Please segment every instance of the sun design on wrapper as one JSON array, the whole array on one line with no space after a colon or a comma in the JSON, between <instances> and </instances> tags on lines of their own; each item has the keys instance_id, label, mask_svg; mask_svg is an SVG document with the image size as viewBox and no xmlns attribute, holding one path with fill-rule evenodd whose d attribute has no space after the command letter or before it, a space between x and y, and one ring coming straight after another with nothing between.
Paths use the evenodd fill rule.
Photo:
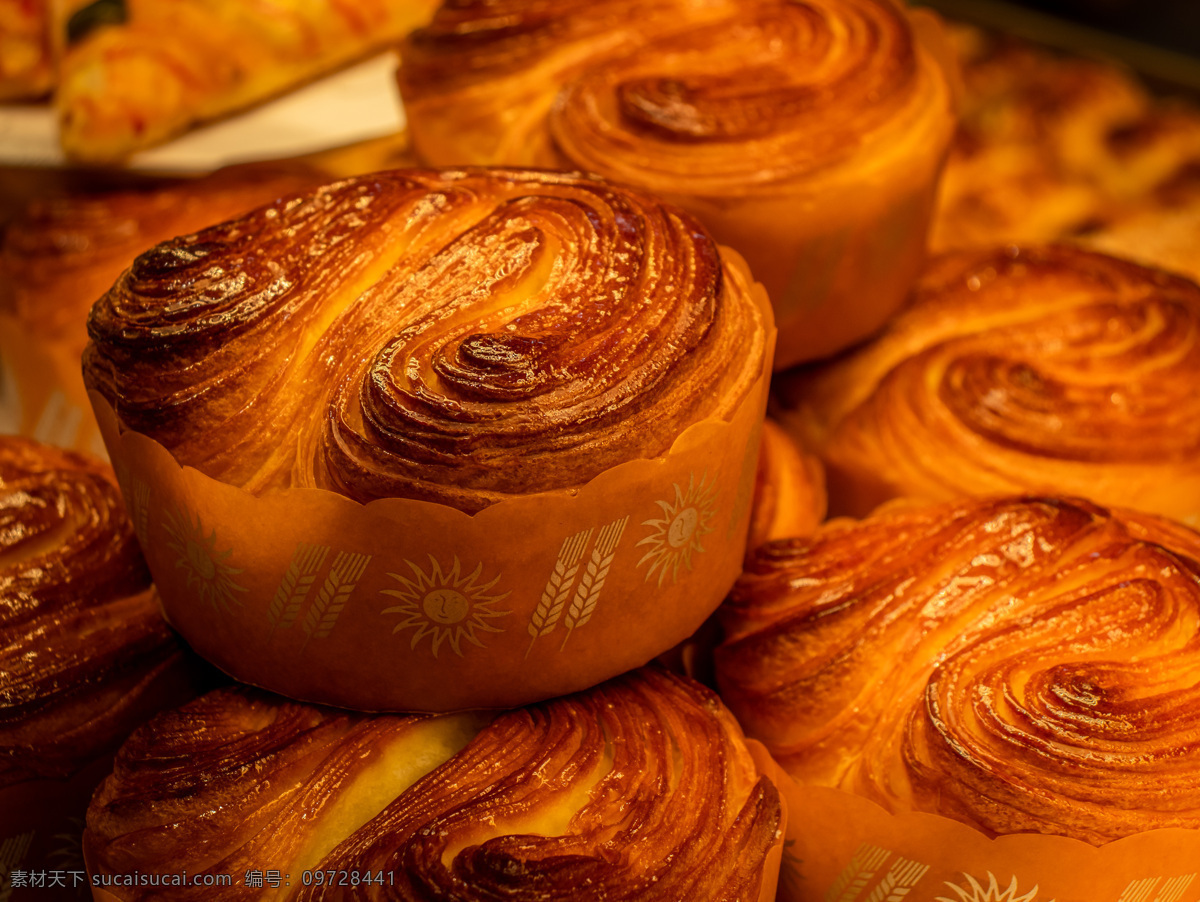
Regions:
<instances>
[{"instance_id":1,"label":"sun design on wrapper","mask_svg":"<svg viewBox=\"0 0 1200 902\"><path fill-rule=\"evenodd\" d=\"M988 883L986 887L970 875L964 874L968 882L966 887L959 886L946 882L948 886L957 894L957 898L938 896L936 902L1037 902L1038 886L1034 886L1027 894L1019 894L1015 875L1007 887L1002 889L994 875L988 871Z\"/></svg>"},{"instance_id":2,"label":"sun design on wrapper","mask_svg":"<svg viewBox=\"0 0 1200 902\"><path fill-rule=\"evenodd\" d=\"M452 651L461 657L463 640L480 647L484 647L478 636L479 631L497 633L503 630L488 621L508 615L512 612L493 608L511 593L492 595L487 594L502 577L497 576L487 583L480 584L483 565L479 564L468 576L461 575L461 564L456 556L449 571L444 572L436 559L430 554L431 570L427 573L411 561L405 561L413 572L413 579L392 572L387 575L400 582L403 588L381 590L382 594L399 599L400 604L383 609L384 614L401 614L406 618L393 628L393 634L411 628L416 629L409 646L414 649L426 636L431 637L433 655L436 659L442 643L448 643Z\"/></svg>"},{"instance_id":3,"label":"sun design on wrapper","mask_svg":"<svg viewBox=\"0 0 1200 902\"><path fill-rule=\"evenodd\" d=\"M185 571L187 588L196 588L202 601L212 606L215 610L227 612L242 601L234 594L248 591L234 582L233 577L244 571L229 566L226 562L232 555L232 549L218 551L216 547L217 538L215 529L205 536L202 523L198 515L193 523L191 516L184 511L168 513L164 526L171 539L166 545L177 554L176 567Z\"/></svg>"},{"instance_id":4,"label":"sun design on wrapper","mask_svg":"<svg viewBox=\"0 0 1200 902\"><path fill-rule=\"evenodd\" d=\"M715 512L716 485L708 485L706 472L697 487L693 473L686 490L675 484L675 502L656 501L663 514L662 518L643 521L641 525L652 528L651 534L640 540L637 545L650 545L649 549L636 565L651 563L645 577L648 582L657 572L660 588L669 573L673 583L677 581L680 568L691 571L693 554L705 551L700 539L712 531L711 522Z\"/></svg>"}]
</instances>

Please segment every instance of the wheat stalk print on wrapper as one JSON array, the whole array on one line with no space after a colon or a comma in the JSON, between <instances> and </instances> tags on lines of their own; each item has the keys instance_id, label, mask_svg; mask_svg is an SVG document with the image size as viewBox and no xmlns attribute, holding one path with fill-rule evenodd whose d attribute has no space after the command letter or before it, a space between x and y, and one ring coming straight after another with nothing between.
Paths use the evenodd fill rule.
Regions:
<instances>
[{"instance_id":1,"label":"wheat stalk print on wrapper","mask_svg":"<svg viewBox=\"0 0 1200 902\"><path fill-rule=\"evenodd\" d=\"M695 221L651 198L580 175L469 171L383 173L331 185L143 254L92 317L91 396L113 459L151 487L153 524L172 510L174 535L156 528L146 551L170 621L206 657L237 678L307 700L375 710L513 706L583 688L647 661L695 631L737 576L750 510L732 506L756 450L749 442L764 414L773 333L769 303L737 254L718 247ZM695 508L696 528L681 529L699 544L665 553L649 580L635 545L666 512L660 503ZM132 348L151 337L191 363L155 380L129 378L146 356ZM245 378L222 380L216 362L244 355ZM190 296L196 268L223 287ZM205 567L210 604L193 605ZM272 256L274 269L249 266L246 254ZM731 539L708 547L700 537L713 529ZM168 323L161 311L171 304L189 322ZM256 421L269 410L277 434Z\"/></svg>"}]
</instances>

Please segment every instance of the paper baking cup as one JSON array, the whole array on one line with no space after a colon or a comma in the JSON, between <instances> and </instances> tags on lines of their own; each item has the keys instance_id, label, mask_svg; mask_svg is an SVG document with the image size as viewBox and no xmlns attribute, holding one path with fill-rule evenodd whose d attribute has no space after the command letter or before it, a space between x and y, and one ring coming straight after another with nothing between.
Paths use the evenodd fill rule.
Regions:
<instances>
[{"instance_id":1,"label":"paper baking cup","mask_svg":"<svg viewBox=\"0 0 1200 902\"><path fill-rule=\"evenodd\" d=\"M922 902L1197 902L1200 898L1200 831L1184 829L1156 830L1132 836L1097 847L1067 837L1031 834L990 837L962 823L938 815L918 813L892 814L869 800L836 789L800 785L784 775L780 778L792 812L783 860L778 897L781 902L857 902L907 899Z\"/></svg>"},{"instance_id":2,"label":"paper baking cup","mask_svg":"<svg viewBox=\"0 0 1200 902\"><path fill-rule=\"evenodd\" d=\"M0 315L0 433L26 436L51 445L91 454L102 458L106 456L104 445L90 405L81 372L81 353L68 341L58 341L38 335L21 320L10 315Z\"/></svg>"},{"instance_id":3,"label":"paper baking cup","mask_svg":"<svg viewBox=\"0 0 1200 902\"><path fill-rule=\"evenodd\" d=\"M392 498L362 504L327 490L298 488L258 497L178 464L163 446L136 431L121 432L112 407L96 392L90 396L130 513L171 624L200 654L237 679L298 699L371 711L440 711L476 707L511 707L582 689L645 663L691 634L720 603L742 568L771 360L769 342L762 372L729 422L714 417L689 427L662 458L629 461L605 471L583 486L507 499L473 515L436 503Z\"/></svg>"}]
</instances>

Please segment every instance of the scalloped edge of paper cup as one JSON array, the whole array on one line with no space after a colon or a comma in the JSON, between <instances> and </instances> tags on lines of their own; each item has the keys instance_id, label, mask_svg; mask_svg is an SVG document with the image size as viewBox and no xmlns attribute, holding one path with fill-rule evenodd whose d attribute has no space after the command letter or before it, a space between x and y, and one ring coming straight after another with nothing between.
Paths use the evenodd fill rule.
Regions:
<instances>
[{"instance_id":1,"label":"scalloped edge of paper cup","mask_svg":"<svg viewBox=\"0 0 1200 902\"><path fill-rule=\"evenodd\" d=\"M991 837L967 825L939 815L916 812L893 814L870 800L834 788L800 785L785 774L779 782L792 810L779 885L779 902L809 902L850 899L849 890L857 887L857 898L908 898L940 902L1174 902L1196 902L1200 897L1200 830L1162 829L1134 835L1097 847L1065 836L1019 834Z\"/></svg>"}]
</instances>

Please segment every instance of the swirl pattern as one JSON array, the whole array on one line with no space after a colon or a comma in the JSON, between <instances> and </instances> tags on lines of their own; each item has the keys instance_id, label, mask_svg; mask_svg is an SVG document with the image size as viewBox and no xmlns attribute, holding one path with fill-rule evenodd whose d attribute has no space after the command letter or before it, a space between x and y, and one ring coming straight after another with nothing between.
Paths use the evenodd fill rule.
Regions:
<instances>
[{"instance_id":1,"label":"swirl pattern","mask_svg":"<svg viewBox=\"0 0 1200 902\"><path fill-rule=\"evenodd\" d=\"M153 711L146 706L181 668L184 652L163 621L150 592L150 578L110 473L100 464L23 439L5 436L0 443L0 787L36 777L65 777L116 746L133 727Z\"/></svg>"},{"instance_id":2,"label":"swirl pattern","mask_svg":"<svg viewBox=\"0 0 1200 902\"><path fill-rule=\"evenodd\" d=\"M1064 491L1164 514L1194 525L1200 523L1200 397L1193 388L1200 380L1200 287L1184 279L1091 252L1053 247L972 251L945 255L927 267L911 305L878 339L837 362L792 374L775 386L781 418L823 458L829 471L831 509L838 513L863 514L880 501L900 495L940 498L1031 490Z\"/></svg>"},{"instance_id":3,"label":"swirl pattern","mask_svg":"<svg viewBox=\"0 0 1200 902\"><path fill-rule=\"evenodd\" d=\"M437 717L360 716L286 702L240 688L212 694L138 732L119 754L115 772L92 801L84 843L98 874L187 870L229 872L270 859L293 875L291 888L274 899L566 899L584 885L598 898L758 900L766 853L780 838L780 803L774 785L758 774L732 718L710 692L659 670L643 670L576 695L494 716L462 714ZM303 885L297 875L303 872L380 874L381 884ZM257 898L270 891L242 886L216 896L206 887L195 898ZM134 888L121 899L144 898Z\"/></svg>"},{"instance_id":4,"label":"swirl pattern","mask_svg":"<svg viewBox=\"0 0 1200 902\"><path fill-rule=\"evenodd\" d=\"M394 172L357 178L272 204L245 217L161 245L145 254L93 309L84 377L108 398L125 424L163 442L182 463L255 491L292 485L326 487L362 501L393 496L439 501L473 512L508 495L576 486L617 462L662 454L686 427L708 417L731 415L759 376L770 324L743 270L725 263L711 239L693 219L644 195L582 175L516 172Z\"/></svg>"},{"instance_id":5,"label":"swirl pattern","mask_svg":"<svg viewBox=\"0 0 1200 902\"><path fill-rule=\"evenodd\" d=\"M805 2L748 4L737 18L661 39L646 51L599 62L561 93L549 123L556 145L573 164L614 178L648 184L669 194L739 195L756 186L776 186L829 173L854 157L901 150L945 88L919 56L909 23L901 9L889 3L812 0Z\"/></svg>"},{"instance_id":6,"label":"swirl pattern","mask_svg":"<svg viewBox=\"0 0 1200 902\"><path fill-rule=\"evenodd\" d=\"M863 521L832 521L810 541L783 541L762 548L723 609L731 635L717 653L723 695L751 734L764 739L786 769L798 778L857 792L893 810L942 813L994 834L1037 832L1072 836L1095 844L1160 827L1200 828L1200 683L1200 534L1153 515L1109 510L1085 501L1033 496L931 504L895 503Z\"/></svg>"}]
</instances>

